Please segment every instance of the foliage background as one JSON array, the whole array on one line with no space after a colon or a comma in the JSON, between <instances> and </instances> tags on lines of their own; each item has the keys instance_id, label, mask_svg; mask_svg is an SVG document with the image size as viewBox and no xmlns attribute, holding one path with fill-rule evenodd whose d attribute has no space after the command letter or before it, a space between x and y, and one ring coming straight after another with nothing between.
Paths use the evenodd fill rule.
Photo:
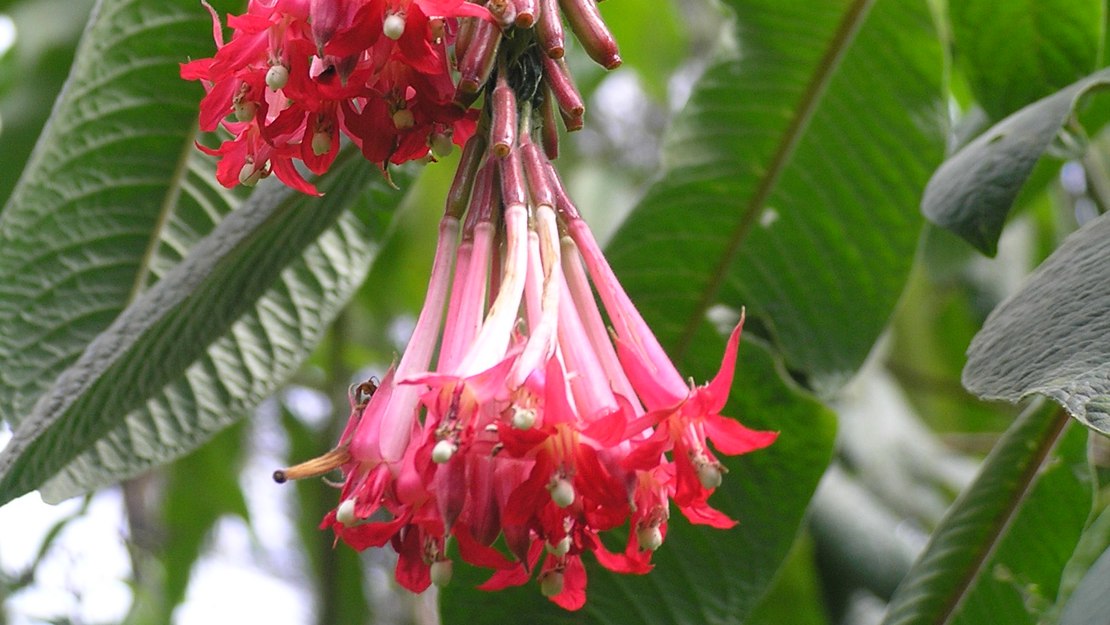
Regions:
<instances>
[{"instance_id":1,"label":"foliage background","mask_svg":"<svg viewBox=\"0 0 1110 625\"><path fill-rule=\"evenodd\" d=\"M16 432L0 465L4 501L36 487L53 500L102 489L67 503L45 533L24 520L39 517L33 493L0 510L3 622L197 622L198 606L248 578L272 584L239 600L261 606L283 592L296 596L287 623L536 622L658 623L1087 623L1107 613L1107 440L1048 402L984 403L963 389L961 372L979 393L1013 401L1033 390L1054 396L1096 430L1107 391L1105 209L1110 204L1104 98L1107 7L1093 0L871 0L672 2L608 0L601 7L622 46L623 68L607 76L572 49L571 64L589 100L587 128L566 141L559 165L625 284L685 373L705 380L724 344L719 332L744 306L750 314L731 414L782 434L772 449L736 460L714 503L743 522L727 534L676 523L651 576L619 579L591 568L590 603L582 615L561 614L529 588L481 596L463 571L440 597L399 595L388 581L388 555L336 549L316 525L336 496L318 480L281 488L267 481L270 470L328 450L344 420L348 383L382 371L401 348L423 296L435 229L452 162L396 173L399 191L389 189L371 169L350 158L323 182L329 194L319 203L265 187L248 196L216 187L211 165L192 148L198 87L175 79L176 63L212 53L207 14L189 0L0 0L0 414ZM970 163L929 181L945 159L979 135ZM104 541L127 548L118 566L87 553ZM1036 104L1021 122L989 129L1015 111L1059 92L1054 105ZM1027 274L1058 249L1053 270L1022 291ZM972 338L980 337L979 368L963 372ZM97 609L109 577L113 607ZM227 606L214 619L237 620ZM1015 292L998 317L987 315Z\"/></svg>"}]
</instances>

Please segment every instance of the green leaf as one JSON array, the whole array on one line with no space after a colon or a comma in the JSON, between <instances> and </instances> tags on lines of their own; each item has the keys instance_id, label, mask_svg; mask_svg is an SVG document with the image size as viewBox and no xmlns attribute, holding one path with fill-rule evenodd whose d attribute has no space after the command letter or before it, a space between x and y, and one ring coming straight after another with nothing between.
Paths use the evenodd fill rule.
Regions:
<instances>
[{"instance_id":1,"label":"green leaf","mask_svg":"<svg viewBox=\"0 0 1110 625\"><path fill-rule=\"evenodd\" d=\"M1104 0L1015 0L1000 2L989 0L962 0L948 4L952 25L956 62L964 71L977 100L992 118L996 120L1081 78L1097 68Z\"/></svg>"},{"instance_id":2,"label":"green leaf","mask_svg":"<svg viewBox=\"0 0 1110 625\"><path fill-rule=\"evenodd\" d=\"M859 367L887 322L907 276L922 222L916 206L929 174L942 159L945 116L941 94L942 54L926 2L909 0L879 2L834 0L799 2L735 0L737 51L725 51L703 76L666 137L663 173L611 242L608 255L623 282L664 343L679 355L690 348L692 336L714 306L747 307L753 331L771 338L790 366L822 393L837 389Z\"/></svg>"},{"instance_id":3,"label":"green leaf","mask_svg":"<svg viewBox=\"0 0 1110 625\"><path fill-rule=\"evenodd\" d=\"M1091 478L1086 459L1086 431L1068 425L1067 415L1048 403L1028 409L1000 440L985 461L975 481L957 499L891 601L884 625L914 625L971 624L991 622L1036 625L1041 614L1053 606L1063 570L1081 536L1092 500Z\"/></svg>"},{"instance_id":4,"label":"green leaf","mask_svg":"<svg viewBox=\"0 0 1110 625\"><path fill-rule=\"evenodd\" d=\"M512 622L543 624L566 623L639 623L655 625L720 623L741 624L765 592L793 544L812 493L829 460L834 436L834 417L813 400L801 397L783 383L765 349L742 342L739 365L727 412L751 427L778 430L781 435L771 447L743 456L723 459L730 472L709 503L739 521L739 525L725 531L691 525L675 510L664 545L654 555L655 570L644 576L616 575L602 569L586 557L589 579L587 604L581 613L567 613L544 599L535 583L496 592L496 601L472 587L487 578L490 573L457 563L453 582L441 592L441 613L445 625L479 625ZM707 331L699 334L696 348L682 370L702 380L718 367L723 341Z\"/></svg>"},{"instance_id":5,"label":"green leaf","mask_svg":"<svg viewBox=\"0 0 1110 625\"><path fill-rule=\"evenodd\" d=\"M190 251L189 256L128 307L51 386L0 456L0 503L37 487L65 468L48 486L45 496L53 500L139 471L189 451L254 407L293 371L364 274L373 247L370 234L346 208L368 184L386 187L380 175L353 150L346 150L319 186L326 194L321 200L297 194L275 183L261 188ZM387 206L401 194L383 190L374 205Z\"/></svg>"},{"instance_id":6,"label":"green leaf","mask_svg":"<svg viewBox=\"0 0 1110 625\"><path fill-rule=\"evenodd\" d=\"M0 205L6 202L50 113L52 104L60 91L72 64L77 44L93 4L92 0L25 0L10 7L0 6L0 10L9 11L16 30L15 46L6 53L0 53L0 170L6 173L0 177Z\"/></svg>"},{"instance_id":7,"label":"green leaf","mask_svg":"<svg viewBox=\"0 0 1110 625\"><path fill-rule=\"evenodd\" d=\"M1023 288L994 309L970 345L963 380L965 387L982 397L1015 402L1032 393L1044 394L1062 404L1071 415L1089 427L1110 434L1110 347L1105 340L1110 332L1110 317L1107 313L1110 295L1110 216L1103 215L1069 236L1059 248L1033 272Z\"/></svg>"},{"instance_id":8,"label":"green leaf","mask_svg":"<svg viewBox=\"0 0 1110 625\"><path fill-rule=\"evenodd\" d=\"M0 362L0 418L17 425L56 378L134 297L142 285L149 254L161 235L160 224L173 212L193 142L201 87L178 78L178 62L212 53L211 17L195 0L99 0L77 52L67 84L21 178L0 216ZM212 4L224 11L239 2L223 0Z\"/></svg>"},{"instance_id":9,"label":"green leaf","mask_svg":"<svg viewBox=\"0 0 1110 625\"><path fill-rule=\"evenodd\" d=\"M1086 625L1096 622L1110 613L1110 593L1105 592L1110 585L1110 548L1108 548L1086 574L1064 608L1059 625Z\"/></svg>"},{"instance_id":10,"label":"green leaf","mask_svg":"<svg viewBox=\"0 0 1110 625\"><path fill-rule=\"evenodd\" d=\"M1056 93L1024 108L996 124L943 163L930 180L922 200L922 210L931 221L961 236L986 255L993 256L997 248L997 242L1007 215L1025 182L1033 172L1034 166L1072 115L1080 99L1087 93L1110 83L1110 70L1102 70Z\"/></svg>"}]
</instances>

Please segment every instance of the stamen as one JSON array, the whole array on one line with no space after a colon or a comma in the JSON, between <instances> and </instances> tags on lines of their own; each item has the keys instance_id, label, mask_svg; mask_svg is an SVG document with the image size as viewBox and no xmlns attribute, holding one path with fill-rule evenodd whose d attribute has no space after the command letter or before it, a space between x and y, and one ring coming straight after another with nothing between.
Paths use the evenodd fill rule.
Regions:
<instances>
[{"instance_id":1,"label":"stamen","mask_svg":"<svg viewBox=\"0 0 1110 625\"><path fill-rule=\"evenodd\" d=\"M273 474L274 482L283 483L287 481L321 476L347 463L352 459L346 445L334 449L318 457L284 469L276 470Z\"/></svg>"}]
</instances>

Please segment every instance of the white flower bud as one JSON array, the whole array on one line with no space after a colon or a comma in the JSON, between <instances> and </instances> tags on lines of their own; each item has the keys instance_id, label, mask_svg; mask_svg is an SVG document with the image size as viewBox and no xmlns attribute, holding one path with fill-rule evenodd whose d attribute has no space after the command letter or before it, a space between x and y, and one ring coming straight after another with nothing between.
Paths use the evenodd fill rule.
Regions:
<instances>
[{"instance_id":1,"label":"white flower bud","mask_svg":"<svg viewBox=\"0 0 1110 625\"><path fill-rule=\"evenodd\" d=\"M430 138L430 147L435 156L442 158L449 156L453 152L454 146L451 137L444 133L433 133Z\"/></svg>"},{"instance_id":2,"label":"white flower bud","mask_svg":"<svg viewBox=\"0 0 1110 625\"><path fill-rule=\"evenodd\" d=\"M449 440L440 440L434 447L432 453L432 459L434 463L441 464L448 462L453 456L457 450L457 446Z\"/></svg>"},{"instance_id":3,"label":"white flower bud","mask_svg":"<svg viewBox=\"0 0 1110 625\"><path fill-rule=\"evenodd\" d=\"M405 20L403 16L395 13L391 13L385 17L383 24L383 34L387 37L395 41L399 39L404 34L405 26Z\"/></svg>"},{"instance_id":4,"label":"white flower bud","mask_svg":"<svg viewBox=\"0 0 1110 625\"><path fill-rule=\"evenodd\" d=\"M247 101L235 100L232 107L235 119L240 122L246 122L252 120L255 116L257 109L257 104L251 101Z\"/></svg>"},{"instance_id":5,"label":"white flower bud","mask_svg":"<svg viewBox=\"0 0 1110 625\"><path fill-rule=\"evenodd\" d=\"M559 594L563 591L564 583L564 578L563 574L557 571L551 571L540 577L540 583L541 593L546 597L551 597Z\"/></svg>"},{"instance_id":6,"label":"white flower bud","mask_svg":"<svg viewBox=\"0 0 1110 625\"><path fill-rule=\"evenodd\" d=\"M646 551L655 551L663 544L663 536L659 526L650 526L639 529L637 535L640 548Z\"/></svg>"},{"instance_id":7,"label":"white flower bud","mask_svg":"<svg viewBox=\"0 0 1110 625\"><path fill-rule=\"evenodd\" d=\"M707 463L697 465L697 472L698 478L703 487L707 489L714 489L720 486L722 482L722 472L715 464Z\"/></svg>"},{"instance_id":8,"label":"white flower bud","mask_svg":"<svg viewBox=\"0 0 1110 625\"><path fill-rule=\"evenodd\" d=\"M415 119L412 111L405 109L400 109L392 114L392 120L397 130L406 130L412 128L415 124Z\"/></svg>"},{"instance_id":9,"label":"white flower bud","mask_svg":"<svg viewBox=\"0 0 1110 625\"><path fill-rule=\"evenodd\" d=\"M535 409L527 409L514 406L514 413L511 420L512 427L519 430L526 430L531 429L534 425L537 417Z\"/></svg>"},{"instance_id":10,"label":"white flower bud","mask_svg":"<svg viewBox=\"0 0 1110 625\"><path fill-rule=\"evenodd\" d=\"M559 478L549 487L552 500L558 507L565 508L574 503L576 496L575 490L571 482L563 478Z\"/></svg>"},{"instance_id":11,"label":"white flower bud","mask_svg":"<svg viewBox=\"0 0 1110 625\"><path fill-rule=\"evenodd\" d=\"M265 77L265 81L267 85L271 90L276 91L281 89L288 83L289 75L289 71L284 65L278 64L270 67L267 72Z\"/></svg>"},{"instance_id":12,"label":"white flower bud","mask_svg":"<svg viewBox=\"0 0 1110 625\"><path fill-rule=\"evenodd\" d=\"M329 133L321 131L317 131L313 133L311 141L311 147L313 152L317 157L328 153L331 149L332 139Z\"/></svg>"},{"instance_id":13,"label":"white flower bud","mask_svg":"<svg viewBox=\"0 0 1110 625\"><path fill-rule=\"evenodd\" d=\"M253 163L248 161L244 164L239 173L239 180L240 184L249 187L255 186L263 176L263 169L256 169Z\"/></svg>"},{"instance_id":14,"label":"white flower bud","mask_svg":"<svg viewBox=\"0 0 1110 625\"><path fill-rule=\"evenodd\" d=\"M440 560L432 563L430 569L430 575L432 583L438 587L444 587L448 585L452 579L453 567L451 560Z\"/></svg>"},{"instance_id":15,"label":"white flower bud","mask_svg":"<svg viewBox=\"0 0 1110 625\"><path fill-rule=\"evenodd\" d=\"M336 520L345 526L351 527L359 522L355 514L355 499L352 497L341 502L337 509L336 516Z\"/></svg>"},{"instance_id":16,"label":"white flower bud","mask_svg":"<svg viewBox=\"0 0 1110 625\"><path fill-rule=\"evenodd\" d=\"M546 542L545 547L547 552L557 557L565 556L569 551L572 545L572 541L570 536L565 536L557 543Z\"/></svg>"}]
</instances>

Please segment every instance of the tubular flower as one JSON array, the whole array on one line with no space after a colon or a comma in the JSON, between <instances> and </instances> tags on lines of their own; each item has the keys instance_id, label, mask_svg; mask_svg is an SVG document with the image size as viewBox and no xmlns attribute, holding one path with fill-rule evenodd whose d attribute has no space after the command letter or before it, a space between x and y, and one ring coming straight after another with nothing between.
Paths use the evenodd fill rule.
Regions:
<instances>
[{"instance_id":1,"label":"tubular flower","mask_svg":"<svg viewBox=\"0 0 1110 625\"><path fill-rule=\"evenodd\" d=\"M490 19L485 7L462 0L250 0L246 14L228 17L232 38L225 43L218 15L209 5L217 51L215 56L181 64L181 77L202 82L207 94L201 102L200 129L209 133L221 126L234 136L218 148L204 150L222 158L220 182L226 186L254 183L273 172L289 185L307 193L317 193L293 165L298 160L316 175L325 172L334 160L343 134L362 148L368 159L383 166L426 157L433 143L463 143L474 131L474 116L453 105L454 87L450 74L448 47L458 18Z\"/></svg>"},{"instance_id":2,"label":"tubular flower","mask_svg":"<svg viewBox=\"0 0 1110 625\"><path fill-rule=\"evenodd\" d=\"M726 528L735 522L708 504L725 471L716 454L738 455L770 445L777 434L750 430L722 414L732 385L741 325L732 332L718 374L702 387L684 380L627 296L550 163L558 153L556 118L569 130L581 128L585 107L562 58L565 21L591 57L610 70L621 63L617 49L592 0L489 0L251 0L245 14L228 18L232 39L224 43L218 18L212 10L216 55L181 65L183 77L201 81L207 93L201 104L200 127L208 132L223 127L233 138L205 151L220 158L217 176L224 185L253 184L271 173L299 190L316 193L301 171L326 172L344 136L380 166L422 158L454 141L464 147L442 220L425 303L406 350L380 381L352 389L350 417L336 447L324 456L275 473L279 482L340 470L344 477L337 506L321 524L354 549L390 546L398 555L396 580L413 592L450 582L454 558L491 571L485 591L534 582L549 600L572 611L585 603L589 559L618 574L644 574L665 541L672 502L691 522ZM623 548L610 552L601 536L621 532ZM468 108L484 92L482 112Z\"/></svg>"}]
</instances>

